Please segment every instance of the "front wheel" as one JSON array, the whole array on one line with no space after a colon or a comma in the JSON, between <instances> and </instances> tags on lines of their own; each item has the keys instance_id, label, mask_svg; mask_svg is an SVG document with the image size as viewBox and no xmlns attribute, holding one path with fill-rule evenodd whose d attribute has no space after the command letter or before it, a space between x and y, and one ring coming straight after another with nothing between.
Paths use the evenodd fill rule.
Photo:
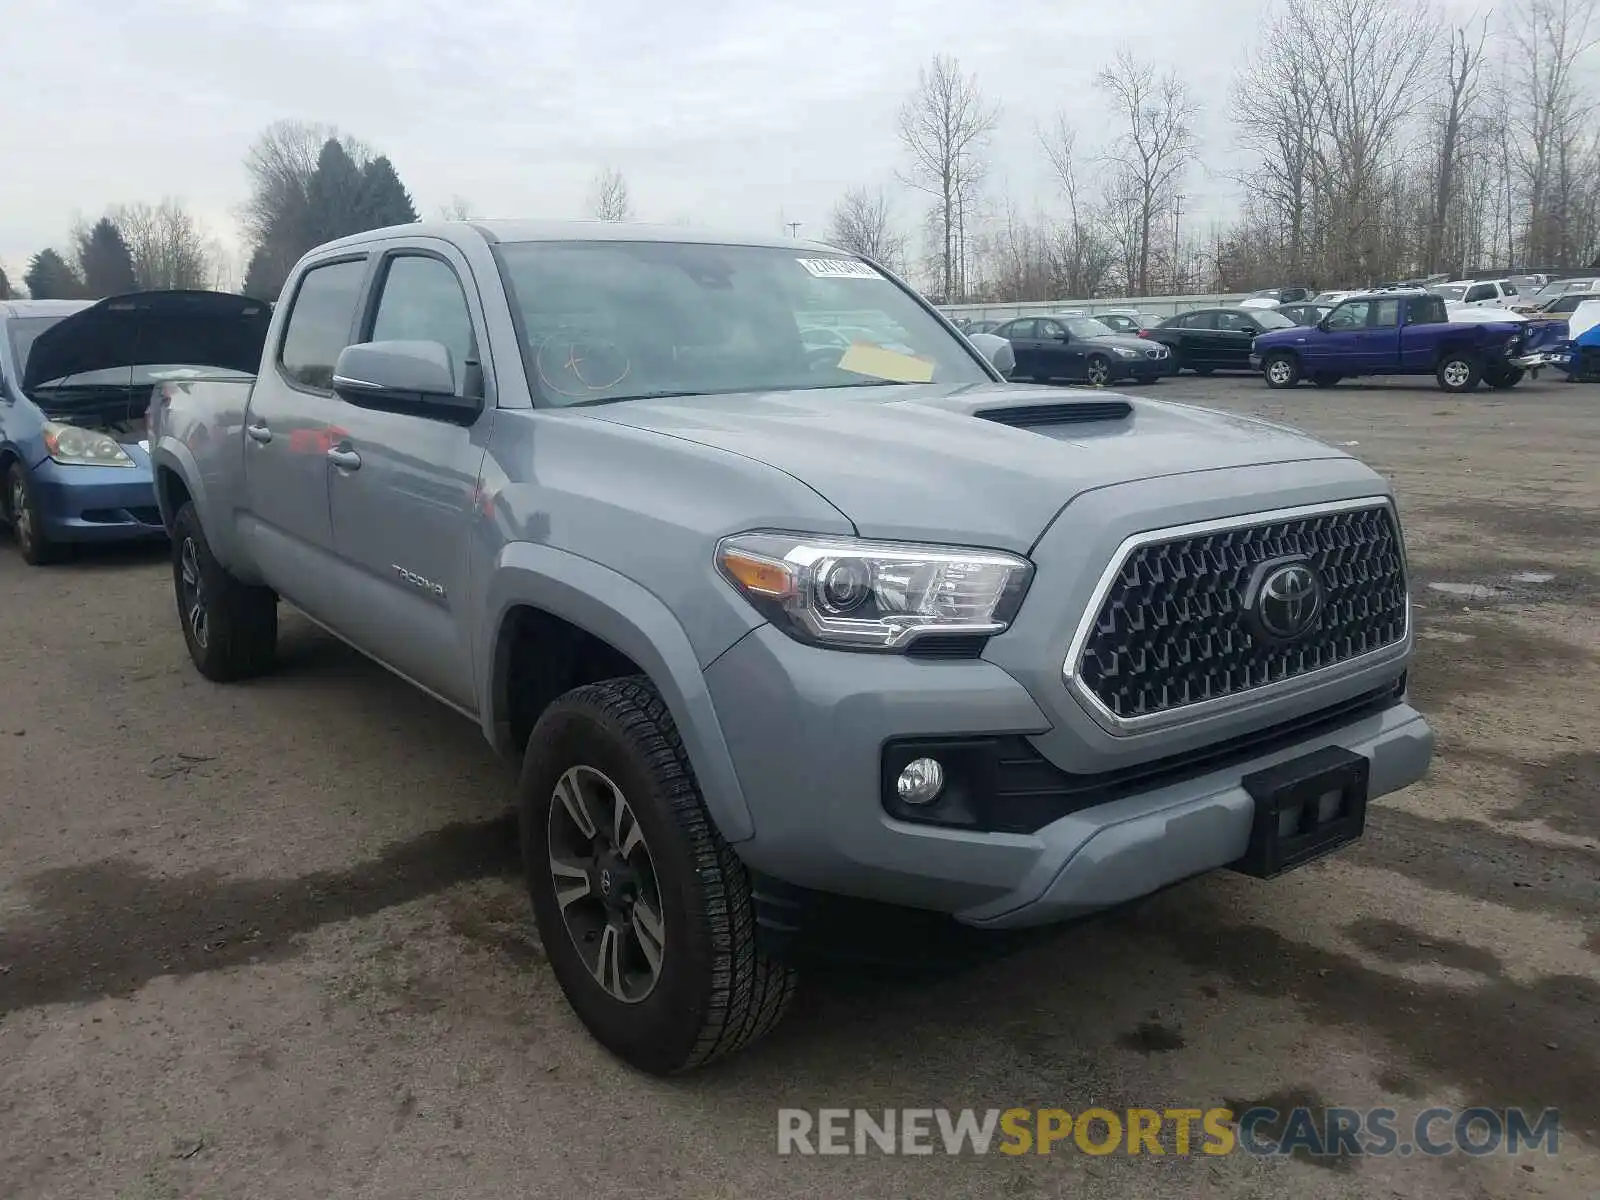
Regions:
<instances>
[{"instance_id":1,"label":"front wheel","mask_svg":"<svg viewBox=\"0 0 1600 1200\"><path fill-rule=\"evenodd\" d=\"M61 547L49 540L45 533L27 472L21 462L12 461L6 474L5 485L6 510L19 553L27 564L38 566L58 560Z\"/></svg>"},{"instance_id":2,"label":"front wheel","mask_svg":"<svg viewBox=\"0 0 1600 1200\"><path fill-rule=\"evenodd\" d=\"M1439 388L1451 393L1463 393L1472 391L1477 387L1482 377L1482 365L1476 357L1469 354L1451 352L1441 359L1435 372Z\"/></svg>"},{"instance_id":3,"label":"front wheel","mask_svg":"<svg viewBox=\"0 0 1600 1200\"><path fill-rule=\"evenodd\" d=\"M1096 387L1103 387L1109 384L1111 380L1111 366L1108 360L1098 355L1089 357L1086 367L1086 379L1089 384Z\"/></svg>"},{"instance_id":4,"label":"front wheel","mask_svg":"<svg viewBox=\"0 0 1600 1200\"><path fill-rule=\"evenodd\" d=\"M180 622L192 661L204 677L216 682L227 682L264 674L271 669L275 656L277 629L276 595L270 589L244 584L229 573L213 556L192 501L185 502L177 512L171 531L174 588Z\"/></svg>"},{"instance_id":5,"label":"front wheel","mask_svg":"<svg viewBox=\"0 0 1600 1200\"><path fill-rule=\"evenodd\" d=\"M759 948L747 870L713 826L669 712L656 689L642 676L589 684L564 694L546 710L530 735L519 787L520 834L527 883L543 947L567 1000L595 1039L637 1069L662 1076L690 1070L753 1042L776 1025L794 996L795 971Z\"/></svg>"},{"instance_id":6,"label":"front wheel","mask_svg":"<svg viewBox=\"0 0 1600 1200\"><path fill-rule=\"evenodd\" d=\"M1292 388L1298 384L1301 376L1299 361L1294 355L1283 353L1269 355L1263 364L1263 375L1269 388L1278 389Z\"/></svg>"}]
</instances>

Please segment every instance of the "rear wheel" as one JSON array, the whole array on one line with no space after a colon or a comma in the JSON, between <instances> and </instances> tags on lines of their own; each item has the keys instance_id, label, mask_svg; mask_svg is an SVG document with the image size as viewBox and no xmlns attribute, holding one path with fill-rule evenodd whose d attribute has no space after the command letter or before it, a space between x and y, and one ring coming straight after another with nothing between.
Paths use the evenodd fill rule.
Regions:
<instances>
[{"instance_id":1,"label":"rear wheel","mask_svg":"<svg viewBox=\"0 0 1600 1200\"><path fill-rule=\"evenodd\" d=\"M19 553L26 563L37 566L56 561L60 556L61 547L49 540L45 534L28 474L21 462L13 461L6 472L5 487L5 507Z\"/></svg>"},{"instance_id":2,"label":"rear wheel","mask_svg":"<svg viewBox=\"0 0 1600 1200\"><path fill-rule=\"evenodd\" d=\"M1268 355L1263 364L1263 376L1269 388L1278 389L1292 388L1297 385L1301 377L1299 361L1294 355L1282 352Z\"/></svg>"},{"instance_id":3,"label":"rear wheel","mask_svg":"<svg viewBox=\"0 0 1600 1200\"><path fill-rule=\"evenodd\" d=\"M519 789L521 844L531 901L546 956L573 1010L601 1044L631 1065L656 1075L691 1070L754 1041L777 1024L793 996L795 971L759 947L747 870L713 826L669 712L655 688L641 676L584 685L561 696L543 714L529 737Z\"/></svg>"},{"instance_id":4,"label":"rear wheel","mask_svg":"<svg viewBox=\"0 0 1600 1200\"><path fill-rule=\"evenodd\" d=\"M1330 374L1320 374L1313 377L1312 381L1318 388L1329 388L1335 386L1341 381L1342 377L1338 375Z\"/></svg>"},{"instance_id":5,"label":"rear wheel","mask_svg":"<svg viewBox=\"0 0 1600 1200\"><path fill-rule=\"evenodd\" d=\"M1484 379L1492 388L1504 390L1513 387L1524 378L1524 369L1508 364L1498 364L1484 369Z\"/></svg>"},{"instance_id":6,"label":"rear wheel","mask_svg":"<svg viewBox=\"0 0 1600 1200\"><path fill-rule=\"evenodd\" d=\"M270 589L244 584L225 570L211 552L192 501L184 503L173 520L172 537L174 589L180 620L192 661L204 677L221 683L263 674L271 669L275 655L277 628L276 596Z\"/></svg>"},{"instance_id":7,"label":"rear wheel","mask_svg":"<svg viewBox=\"0 0 1600 1200\"><path fill-rule=\"evenodd\" d=\"M1482 376L1482 365L1475 356L1462 352L1449 352L1441 359L1436 369L1436 378L1440 388L1451 393L1463 393L1472 391L1477 387Z\"/></svg>"}]
</instances>

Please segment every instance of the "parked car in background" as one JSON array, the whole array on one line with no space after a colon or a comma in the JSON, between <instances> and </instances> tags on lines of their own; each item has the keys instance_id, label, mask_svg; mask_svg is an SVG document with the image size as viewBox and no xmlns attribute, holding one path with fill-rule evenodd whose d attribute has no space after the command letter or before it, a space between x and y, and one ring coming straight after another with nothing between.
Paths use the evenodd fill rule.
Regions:
<instances>
[{"instance_id":1,"label":"parked car in background","mask_svg":"<svg viewBox=\"0 0 1600 1200\"><path fill-rule=\"evenodd\" d=\"M1530 307L1537 308L1554 300L1570 294L1600 291L1600 278L1586 276L1569 278L1553 279L1527 300Z\"/></svg>"},{"instance_id":2,"label":"parked car in background","mask_svg":"<svg viewBox=\"0 0 1600 1200\"><path fill-rule=\"evenodd\" d=\"M1545 301L1532 311L1539 315L1569 315L1575 312L1582 303L1600 298L1600 287L1581 291L1568 292Z\"/></svg>"},{"instance_id":3,"label":"parked car in background","mask_svg":"<svg viewBox=\"0 0 1600 1200\"><path fill-rule=\"evenodd\" d=\"M545 962L578 1016L605 1047L646 1072L680 1073L742 1048L777 1024L795 993L795 942L826 893L917 908L990 929L1065 921L1219 868L1270 878L1358 840L1370 802L1424 776L1435 739L1406 693L1415 642L1401 524L1387 480L1332 445L1278 424L1139 398L1012 386L909 287L859 258L787 236L738 241L672 227L476 222L414 224L371 231L313 249L290 273L255 383L166 385L151 415L160 504L172 534L175 615L195 669L218 683L266 673L275 665L280 597L464 716L521 769L516 787L521 858ZM833 312L903 343L804 353L796 326ZM213 694L214 728L251 717ZM253 836L272 838L271 811L250 813Z\"/></svg>"},{"instance_id":4,"label":"parked car in background","mask_svg":"<svg viewBox=\"0 0 1600 1200\"><path fill-rule=\"evenodd\" d=\"M1335 305L1352 295L1357 294L1358 289L1348 289L1344 290L1330 290L1319 293L1314 297L1313 302L1330 306Z\"/></svg>"},{"instance_id":5,"label":"parked car in background","mask_svg":"<svg viewBox=\"0 0 1600 1200\"><path fill-rule=\"evenodd\" d=\"M270 317L270 306L241 296L197 291L131 293L98 301L0 301L0 514L11 527L18 551L31 565L49 562L68 544L164 538L152 484L145 419L154 385L163 380L234 371L254 372Z\"/></svg>"},{"instance_id":6,"label":"parked car in background","mask_svg":"<svg viewBox=\"0 0 1600 1200\"><path fill-rule=\"evenodd\" d=\"M1158 315L1142 313L1129 309L1111 309L1094 314L1094 318L1118 333L1137 334L1159 325L1163 318Z\"/></svg>"},{"instance_id":7,"label":"parked car in background","mask_svg":"<svg viewBox=\"0 0 1600 1200\"><path fill-rule=\"evenodd\" d=\"M1002 325L994 332L1011 343L1016 359L1011 379L1045 382L1059 379L1087 382L1101 387L1124 378L1149 383L1171 372L1170 350L1138 337L1121 334L1091 317L1059 316L1017 318Z\"/></svg>"},{"instance_id":8,"label":"parked car in background","mask_svg":"<svg viewBox=\"0 0 1600 1200\"><path fill-rule=\"evenodd\" d=\"M988 333L994 333L1004 321L996 319L981 319L968 322L963 328L963 331L969 334Z\"/></svg>"},{"instance_id":9,"label":"parked car in background","mask_svg":"<svg viewBox=\"0 0 1600 1200\"><path fill-rule=\"evenodd\" d=\"M1252 293L1239 303L1241 307L1273 307L1283 304L1302 303L1313 299L1313 290L1301 287L1266 288Z\"/></svg>"},{"instance_id":10,"label":"parked car in background","mask_svg":"<svg viewBox=\"0 0 1600 1200\"><path fill-rule=\"evenodd\" d=\"M1273 311L1299 325L1314 325L1332 311L1332 305L1309 302L1293 305L1281 305Z\"/></svg>"},{"instance_id":11,"label":"parked car in background","mask_svg":"<svg viewBox=\"0 0 1600 1200\"><path fill-rule=\"evenodd\" d=\"M1249 359L1252 341L1256 336L1273 330L1295 328L1295 322L1270 308L1237 308L1200 309L1177 315L1143 334L1144 338L1161 342L1171 350L1173 374L1186 368L1205 376L1217 370L1252 370Z\"/></svg>"},{"instance_id":12,"label":"parked car in background","mask_svg":"<svg viewBox=\"0 0 1600 1200\"><path fill-rule=\"evenodd\" d=\"M1512 307L1518 302L1519 292L1515 284L1505 279L1492 280L1458 280L1432 286L1428 290L1451 304L1460 304L1483 307Z\"/></svg>"},{"instance_id":13,"label":"parked car in background","mask_svg":"<svg viewBox=\"0 0 1600 1200\"><path fill-rule=\"evenodd\" d=\"M1510 316L1501 321L1450 322L1443 298L1419 291L1408 293L1370 293L1345 300L1318 325L1277 331L1257 337L1250 359L1271 388L1291 388L1305 378L1324 388L1352 376L1434 374L1443 391L1468 392L1484 381L1497 388L1511 387L1523 378L1524 364L1519 361L1526 339L1526 321Z\"/></svg>"}]
</instances>

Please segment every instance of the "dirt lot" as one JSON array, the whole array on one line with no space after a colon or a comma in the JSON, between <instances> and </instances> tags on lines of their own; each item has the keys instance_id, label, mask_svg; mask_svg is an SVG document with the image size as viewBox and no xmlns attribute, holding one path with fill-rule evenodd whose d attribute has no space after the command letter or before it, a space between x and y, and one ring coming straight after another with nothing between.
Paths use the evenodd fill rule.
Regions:
<instances>
[{"instance_id":1,"label":"dirt lot","mask_svg":"<svg viewBox=\"0 0 1600 1200\"><path fill-rule=\"evenodd\" d=\"M1267 885L1224 874L1184 885L1134 908L1040 938L994 964L914 982L838 971L813 977L781 1033L746 1056L686 1081L635 1077L595 1048L566 1009L544 964L515 871L507 774L472 728L294 617L287 620L277 676L226 690L201 682L187 662L159 557L97 554L34 571L0 545L0 1197L660 1195L705 1198L804 1196L1597 1196L1600 1176L1600 391L1548 382L1458 399L1411 384L1270 394L1254 379L1183 380L1151 389L1300 424L1364 457L1396 481L1407 522L1422 637L1413 692L1441 735L1432 778L1377 807L1357 849ZM1252 1102L1393 1106L1405 1117L1432 1105L1559 1106L1564 1131L1557 1158L1392 1158L1328 1163L1192 1157L786 1158L774 1155L778 1106L1235 1106Z\"/></svg>"}]
</instances>

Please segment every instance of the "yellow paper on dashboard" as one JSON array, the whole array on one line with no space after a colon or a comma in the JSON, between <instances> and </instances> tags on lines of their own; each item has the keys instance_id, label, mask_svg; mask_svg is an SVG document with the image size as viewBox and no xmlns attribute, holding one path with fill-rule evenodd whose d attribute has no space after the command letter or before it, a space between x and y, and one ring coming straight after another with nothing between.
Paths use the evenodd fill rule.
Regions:
<instances>
[{"instance_id":1,"label":"yellow paper on dashboard","mask_svg":"<svg viewBox=\"0 0 1600 1200\"><path fill-rule=\"evenodd\" d=\"M858 342L852 344L842 356L837 365L840 369L902 383L927 383L932 381L936 365L933 361L872 344Z\"/></svg>"}]
</instances>

